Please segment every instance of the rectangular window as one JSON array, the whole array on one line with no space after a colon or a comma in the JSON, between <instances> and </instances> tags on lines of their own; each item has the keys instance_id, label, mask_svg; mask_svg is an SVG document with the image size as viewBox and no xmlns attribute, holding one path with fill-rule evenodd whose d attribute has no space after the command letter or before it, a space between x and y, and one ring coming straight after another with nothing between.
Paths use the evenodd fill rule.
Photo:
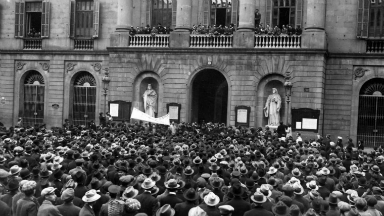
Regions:
<instances>
[{"instance_id":1,"label":"rectangular window","mask_svg":"<svg viewBox=\"0 0 384 216\"><path fill-rule=\"evenodd\" d=\"M99 11L100 7L99 0L71 0L70 29L70 37L80 39L86 39L97 38L99 33Z\"/></svg>"},{"instance_id":2,"label":"rectangular window","mask_svg":"<svg viewBox=\"0 0 384 216\"><path fill-rule=\"evenodd\" d=\"M15 38L45 38L49 37L50 8L50 4L49 0L38 1L30 2L25 2L25 0L19 0L15 2Z\"/></svg>"},{"instance_id":3,"label":"rectangular window","mask_svg":"<svg viewBox=\"0 0 384 216\"><path fill-rule=\"evenodd\" d=\"M371 38L375 38L380 39L384 37L384 32L383 28L384 24L384 5L379 1L371 1L369 9L369 22L368 37Z\"/></svg>"},{"instance_id":4,"label":"rectangular window","mask_svg":"<svg viewBox=\"0 0 384 216\"><path fill-rule=\"evenodd\" d=\"M153 0L152 3L152 24L151 22L152 27L159 27L157 28L160 34L161 33L168 33L162 28L166 27L166 29L170 29L171 27L175 25L176 24L172 22L173 16L174 15L173 12L175 8L171 6L176 5L176 1L174 0ZM160 23L162 27L158 26ZM176 18L176 16L173 17ZM174 21L176 21L175 18Z\"/></svg>"}]
</instances>

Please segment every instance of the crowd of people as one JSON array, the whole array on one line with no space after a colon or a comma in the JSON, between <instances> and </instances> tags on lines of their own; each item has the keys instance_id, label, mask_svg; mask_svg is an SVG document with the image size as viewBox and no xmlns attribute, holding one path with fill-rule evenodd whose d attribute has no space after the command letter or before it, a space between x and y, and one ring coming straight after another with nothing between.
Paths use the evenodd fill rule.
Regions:
<instances>
[{"instance_id":1,"label":"crowd of people","mask_svg":"<svg viewBox=\"0 0 384 216\"><path fill-rule=\"evenodd\" d=\"M261 35L264 34L277 36L282 35L286 35L290 36L295 35L301 35L303 31L300 26L298 26L295 28L290 25L282 25L281 29L277 26L273 27L267 24L264 28L263 24L259 24L259 26L255 28L255 34Z\"/></svg>"},{"instance_id":2,"label":"crowd of people","mask_svg":"<svg viewBox=\"0 0 384 216\"><path fill-rule=\"evenodd\" d=\"M146 25L145 27L141 27L137 26L135 29L132 25L129 30L129 34L133 36L137 34L149 34L153 35L162 34L171 34L169 33L173 30L169 27L166 27L164 26L160 23L159 22L157 26L150 27L150 25Z\"/></svg>"},{"instance_id":3,"label":"crowd of people","mask_svg":"<svg viewBox=\"0 0 384 216\"><path fill-rule=\"evenodd\" d=\"M319 136L312 139L304 139L299 135L286 134L287 128L281 124L278 129L236 127L210 123L183 123L176 125L172 123L170 127L139 122L133 123L120 122L116 123L106 120L102 125L96 126L73 125L67 120L62 128L47 129L44 125L31 127L16 126L8 130L0 139L0 216L47 216L51 215L74 216L218 216L324 216L381 216L384 212L384 162L383 149L380 147L368 152L356 148L352 140L345 141L340 136L334 141L331 135Z\"/></svg>"},{"instance_id":4,"label":"crowd of people","mask_svg":"<svg viewBox=\"0 0 384 216\"><path fill-rule=\"evenodd\" d=\"M201 25L193 25L191 34L203 34L212 36L227 35L232 35L236 30L233 23L228 26L217 25L209 26L206 27L206 26L199 24Z\"/></svg>"}]
</instances>

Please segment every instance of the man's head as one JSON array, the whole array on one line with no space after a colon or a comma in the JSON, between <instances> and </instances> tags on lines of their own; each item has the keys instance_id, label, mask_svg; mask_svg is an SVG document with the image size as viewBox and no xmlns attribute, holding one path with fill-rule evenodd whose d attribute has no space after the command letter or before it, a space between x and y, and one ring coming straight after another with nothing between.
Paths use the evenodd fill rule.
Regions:
<instances>
[{"instance_id":1,"label":"man's head","mask_svg":"<svg viewBox=\"0 0 384 216\"><path fill-rule=\"evenodd\" d=\"M47 200L53 202L57 199L56 198L55 192L56 188L50 187L46 187L48 188L43 189L41 193L42 197L43 195L46 201Z\"/></svg>"}]
</instances>

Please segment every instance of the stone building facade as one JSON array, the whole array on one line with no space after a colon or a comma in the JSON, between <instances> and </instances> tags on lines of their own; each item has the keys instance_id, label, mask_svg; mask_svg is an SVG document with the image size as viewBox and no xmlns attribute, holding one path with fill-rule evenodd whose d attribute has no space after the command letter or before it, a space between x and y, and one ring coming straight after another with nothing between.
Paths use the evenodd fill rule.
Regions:
<instances>
[{"instance_id":1,"label":"stone building facade","mask_svg":"<svg viewBox=\"0 0 384 216\"><path fill-rule=\"evenodd\" d=\"M61 126L66 118L76 124L85 124L93 119L98 124L98 113L107 111L111 102L125 102L131 106L120 105L126 109L138 108L143 110L142 95L148 83L153 85L158 94L158 104L157 117L168 113L167 105L175 103L180 105L180 121L190 122L203 120L221 122L231 125L237 124L237 106L249 107L249 127L266 126L267 120L263 112L266 100L272 89L276 87L282 98L281 120L291 123L306 138L314 138L316 134L330 134L362 140L373 145L384 141L384 119L382 95L384 91L384 65L382 60L384 49L383 34L377 21L384 18L375 15L383 8L370 0L347 1L343 0L289 0L283 1L261 0L144 0L102 0L38 1L18 0L14 1L0 0L0 100L0 122L9 127L15 125L21 116L30 124L46 123L48 127ZM303 35L274 37L254 34L255 8L261 15L260 23L264 25L280 25L285 23L303 28ZM191 35L190 30L194 24L210 25L234 23L238 30L231 36L210 37L203 35ZM163 21L174 30L168 35L129 35L130 26L157 25ZM317 113L317 129L299 129L302 118L307 118L302 112ZM41 19L39 33L32 33L33 19ZM129 120L129 112L124 111L122 119ZM104 87L106 72L111 82ZM285 86L287 82L292 84L291 91Z\"/></svg>"}]
</instances>

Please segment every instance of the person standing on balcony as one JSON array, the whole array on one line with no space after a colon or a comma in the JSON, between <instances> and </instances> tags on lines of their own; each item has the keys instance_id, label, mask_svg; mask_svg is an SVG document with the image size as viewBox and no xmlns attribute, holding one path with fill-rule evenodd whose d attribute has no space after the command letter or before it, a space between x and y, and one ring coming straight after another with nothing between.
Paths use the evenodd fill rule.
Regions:
<instances>
[{"instance_id":1,"label":"person standing on balcony","mask_svg":"<svg viewBox=\"0 0 384 216\"><path fill-rule=\"evenodd\" d=\"M261 14L259 13L259 9L256 9L255 12L255 23L254 24L256 29L259 25L261 20Z\"/></svg>"}]
</instances>

